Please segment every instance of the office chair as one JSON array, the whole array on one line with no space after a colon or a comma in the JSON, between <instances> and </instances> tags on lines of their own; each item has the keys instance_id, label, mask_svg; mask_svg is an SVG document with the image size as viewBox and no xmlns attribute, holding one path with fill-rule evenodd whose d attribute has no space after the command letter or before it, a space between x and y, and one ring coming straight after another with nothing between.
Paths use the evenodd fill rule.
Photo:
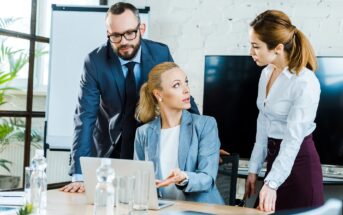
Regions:
<instances>
[{"instance_id":1,"label":"office chair","mask_svg":"<svg viewBox=\"0 0 343 215\"><path fill-rule=\"evenodd\" d=\"M232 154L222 157L223 163L219 165L218 173L217 177L216 182L217 187L224 200L225 204L230 205L236 205L236 192L237 178L238 172L239 158L239 154L233 153Z\"/></svg>"}]
</instances>

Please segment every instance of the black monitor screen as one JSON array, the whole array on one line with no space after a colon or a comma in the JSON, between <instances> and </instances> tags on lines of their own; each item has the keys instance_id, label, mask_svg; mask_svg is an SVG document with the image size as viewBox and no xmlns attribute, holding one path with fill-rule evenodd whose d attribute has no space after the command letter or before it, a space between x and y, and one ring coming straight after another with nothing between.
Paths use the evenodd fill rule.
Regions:
<instances>
[{"instance_id":1,"label":"black monitor screen","mask_svg":"<svg viewBox=\"0 0 343 215\"><path fill-rule=\"evenodd\" d=\"M321 85L321 93L319 105L316 118L317 127L314 133L314 140L322 163L329 164L343 165L343 57L318 57L318 68L316 73Z\"/></svg>"},{"instance_id":2,"label":"black monitor screen","mask_svg":"<svg viewBox=\"0 0 343 215\"><path fill-rule=\"evenodd\" d=\"M203 113L206 115L214 116L217 120L222 147L230 152L234 152L239 153L241 158L250 158L251 152L255 141L256 129L256 122L258 111L256 103L258 83L262 68L257 66L250 56L205 56L205 77L204 92ZM343 165L343 58L337 57L318 57L318 63L319 67L316 74L321 84L321 96L316 119L317 127L314 133L314 139L322 164L328 164Z\"/></svg>"}]
</instances>

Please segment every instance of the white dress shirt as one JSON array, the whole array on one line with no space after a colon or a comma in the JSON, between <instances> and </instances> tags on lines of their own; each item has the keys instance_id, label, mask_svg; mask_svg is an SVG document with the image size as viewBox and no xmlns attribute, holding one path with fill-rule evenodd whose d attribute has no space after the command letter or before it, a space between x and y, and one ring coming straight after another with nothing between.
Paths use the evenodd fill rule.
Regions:
<instances>
[{"instance_id":1,"label":"white dress shirt","mask_svg":"<svg viewBox=\"0 0 343 215\"><path fill-rule=\"evenodd\" d=\"M166 179L170 174L172 169L179 168L178 159L179 138L180 136L180 125L170 128L165 129L161 129L160 144L160 163L161 173L162 179ZM178 189L175 185L170 185L163 188L162 194L164 199L169 199L182 200L186 199L182 191Z\"/></svg>"},{"instance_id":2,"label":"white dress shirt","mask_svg":"<svg viewBox=\"0 0 343 215\"><path fill-rule=\"evenodd\" d=\"M320 93L320 85L318 79L312 71L306 68L302 69L298 75L289 71L287 66L274 82L269 91L268 97L266 94L266 87L271 75L273 71L273 67L269 65L262 72L259 82L257 104L259 111L257 122L257 128L256 141L254 146L249 164L249 173L254 173L258 174L262 167L264 161L267 155L267 141L268 137L278 139L282 139L279 152L265 181L275 181L278 187L287 179L292 169L294 162L304 138L315 130L316 125L314 122L319 101Z\"/></svg>"}]
</instances>

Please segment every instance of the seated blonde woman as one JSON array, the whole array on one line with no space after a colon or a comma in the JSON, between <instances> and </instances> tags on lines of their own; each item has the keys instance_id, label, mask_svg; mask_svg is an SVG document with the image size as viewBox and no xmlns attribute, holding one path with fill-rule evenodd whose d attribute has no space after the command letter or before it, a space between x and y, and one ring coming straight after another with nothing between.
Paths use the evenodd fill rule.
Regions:
<instances>
[{"instance_id":1,"label":"seated blonde woman","mask_svg":"<svg viewBox=\"0 0 343 215\"><path fill-rule=\"evenodd\" d=\"M167 62L155 66L149 74L148 81L141 87L139 104L136 110L136 115L138 119L146 124L137 129L135 139L135 147L134 158L140 160L149 160L154 163L156 183L157 187L162 198L167 199L184 200L220 204L224 204L215 184L218 168L220 143L218 135L216 120L212 117L192 114L187 111L190 107L190 93L187 76L175 63Z\"/></svg>"}]
</instances>

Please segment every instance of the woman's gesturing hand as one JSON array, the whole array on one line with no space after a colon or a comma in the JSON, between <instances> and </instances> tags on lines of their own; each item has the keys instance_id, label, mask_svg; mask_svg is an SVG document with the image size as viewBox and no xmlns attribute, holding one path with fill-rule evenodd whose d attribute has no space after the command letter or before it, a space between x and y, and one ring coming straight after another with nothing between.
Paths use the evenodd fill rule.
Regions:
<instances>
[{"instance_id":1,"label":"woman's gesturing hand","mask_svg":"<svg viewBox=\"0 0 343 215\"><path fill-rule=\"evenodd\" d=\"M173 169L170 174L166 179L162 180L156 180L156 184L157 188L161 187L165 187L170 185L173 184L178 184L180 183L187 178L186 174L179 169L177 168L178 169Z\"/></svg>"}]
</instances>

